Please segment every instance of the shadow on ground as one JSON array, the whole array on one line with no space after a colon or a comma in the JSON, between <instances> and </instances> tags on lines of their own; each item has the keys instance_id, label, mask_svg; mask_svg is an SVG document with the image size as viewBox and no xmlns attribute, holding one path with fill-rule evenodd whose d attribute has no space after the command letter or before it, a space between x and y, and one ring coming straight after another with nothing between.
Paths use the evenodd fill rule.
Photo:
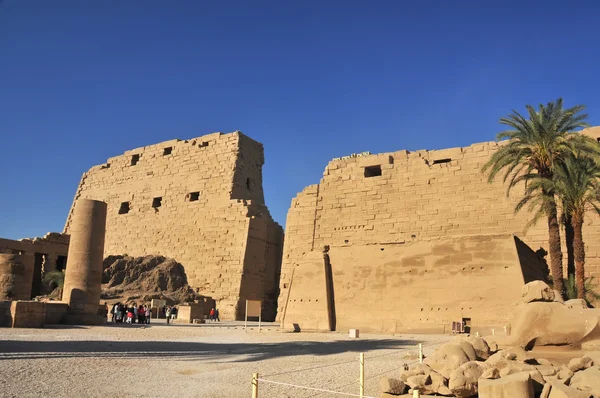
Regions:
<instances>
[{"instance_id":1,"label":"shadow on ground","mask_svg":"<svg viewBox=\"0 0 600 398\"><path fill-rule=\"evenodd\" d=\"M420 341L387 339L379 340L361 339L359 340L342 340L323 342L293 342L271 343L205 343L201 342L135 341L18 341L0 340L0 361L5 360L61 358L79 357L110 358L119 358L123 359L134 358L156 359L163 358L187 360L212 360L220 362L250 362L291 356L308 355L329 355L347 352L363 352L382 349L399 349L412 348Z\"/></svg>"}]
</instances>

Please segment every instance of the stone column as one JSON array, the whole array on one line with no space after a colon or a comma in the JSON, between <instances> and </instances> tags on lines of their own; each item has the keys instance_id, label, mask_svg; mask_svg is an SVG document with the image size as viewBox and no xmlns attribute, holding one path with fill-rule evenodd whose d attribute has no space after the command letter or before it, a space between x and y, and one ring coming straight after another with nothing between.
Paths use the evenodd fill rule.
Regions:
<instances>
[{"instance_id":1,"label":"stone column","mask_svg":"<svg viewBox=\"0 0 600 398\"><path fill-rule=\"evenodd\" d=\"M34 262L34 257L31 253L23 254L0 254L0 300L30 300L33 280Z\"/></svg>"},{"instance_id":2,"label":"stone column","mask_svg":"<svg viewBox=\"0 0 600 398\"><path fill-rule=\"evenodd\" d=\"M69 314L76 315L84 315L69 323L96 323L91 319L97 315L99 306L103 268L102 267L104 251L104 246L107 206L105 202L85 199L79 199L76 204L71 222L71 231L62 301L69 304Z\"/></svg>"},{"instance_id":3,"label":"stone column","mask_svg":"<svg viewBox=\"0 0 600 398\"><path fill-rule=\"evenodd\" d=\"M50 253L45 256L45 260L43 264L43 274L45 274L51 272L56 271L56 263L58 258L58 254L56 253Z\"/></svg>"}]
</instances>

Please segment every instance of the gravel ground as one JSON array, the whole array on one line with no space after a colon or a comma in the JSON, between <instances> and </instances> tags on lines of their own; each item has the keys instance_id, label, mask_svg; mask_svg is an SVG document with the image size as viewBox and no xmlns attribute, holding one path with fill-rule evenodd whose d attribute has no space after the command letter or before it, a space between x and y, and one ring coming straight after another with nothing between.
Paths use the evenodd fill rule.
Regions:
<instances>
[{"instance_id":1,"label":"gravel ground","mask_svg":"<svg viewBox=\"0 0 600 398\"><path fill-rule=\"evenodd\" d=\"M360 339L350 339L347 335L338 333L282 333L276 325L268 324L259 332L255 326L245 333L242 324L233 322L199 325L167 325L159 321L147 327L136 325L113 325L90 327L50 327L43 329L0 329L0 397L250 397L252 372L257 372L266 380L358 394L359 352L365 352L365 391L367 396L377 396L379 376L394 376L403 365L416 359L418 342L423 342L426 355L438 345L452 337L440 335L387 335L361 334ZM332 397L340 395L300 389L259 381L259 397Z\"/></svg>"}]
</instances>

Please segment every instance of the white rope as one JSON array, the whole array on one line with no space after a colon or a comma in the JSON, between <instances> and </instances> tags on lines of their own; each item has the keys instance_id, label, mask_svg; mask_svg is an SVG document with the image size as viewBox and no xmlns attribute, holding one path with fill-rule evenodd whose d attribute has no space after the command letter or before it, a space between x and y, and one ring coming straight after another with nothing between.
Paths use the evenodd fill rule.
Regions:
<instances>
[{"instance_id":1,"label":"white rope","mask_svg":"<svg viewBox=\"0 0 600 398\"><path fill-rule=\"evenodd\" d=\"M258 381L275 384L304 389L318 391L331 393L341 395L356 397L360 397L361 396L357 394L338 392L336 391L317 388L297 385L286 383L273 381L259 378ZM362 396L365 398L375 398L377 397L366 396Z\"/></svg>"}]
</instances>

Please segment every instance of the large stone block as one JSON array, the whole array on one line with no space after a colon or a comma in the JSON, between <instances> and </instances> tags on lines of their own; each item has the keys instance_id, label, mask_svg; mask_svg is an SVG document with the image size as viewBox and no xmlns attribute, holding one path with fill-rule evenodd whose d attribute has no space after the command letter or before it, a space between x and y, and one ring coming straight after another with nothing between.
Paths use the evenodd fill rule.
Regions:
<instances>
[{"instance_id":1,"label":"large stone block","mask_svg":"<svg viewBox=\"0 0 600 398\"><path fill-rule=\"evenodd\" d=\"M12 328L41 328L44 326L45 318L45 302L29 301L13 301L11 305Z\"/></svg>"}]
</instances>

